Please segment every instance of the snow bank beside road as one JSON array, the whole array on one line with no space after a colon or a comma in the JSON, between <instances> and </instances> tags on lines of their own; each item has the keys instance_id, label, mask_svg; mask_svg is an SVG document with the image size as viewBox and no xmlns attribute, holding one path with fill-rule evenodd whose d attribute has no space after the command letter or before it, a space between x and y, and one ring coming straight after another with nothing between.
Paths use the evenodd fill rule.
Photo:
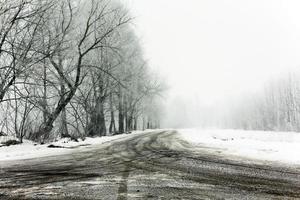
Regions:
<instances>
[{"instance_id":1,"label":"snow bank beside road","mask_svg":"<svg viewBox=\"0 0 300 200\"><path fill-rule=\"evenodd\" d=\"M268 161L272 161L281 162L289 164L295 164L300 165L300 133L290 132L276 132L233 130L207 130L188 129L184 130L178 130L182 138L196 145L218 148L217 150L219 153L237 156L240 156L251 159L256 159Z\"/></svg>"},{"instance_id":2,"label":"snow bank beside road","mask_svg":"<svg viewBox=\"0 0 300 200\"><path fill-rule=\"evenodd\" d=\"M110 136L95 138L86 138L84 141L80 140L78 142L72 141L68 138L64 138L56 142L50 143L53 145L61 148L48 148L49 144L40 145L24 139L24 143L17 145L8 146L4 146L0 147L0 161L8 160L12 160L27 159L39 157L51 156L68 153L77 148L85 148L86 146L97 145L114 140L124 138L136 134L145 133L141 131L136 131L130 134L124 134L120 135ZM0 137L0 143L9 139L14 139L5 135L4 137Z\"/></svg>"}]
</instances>

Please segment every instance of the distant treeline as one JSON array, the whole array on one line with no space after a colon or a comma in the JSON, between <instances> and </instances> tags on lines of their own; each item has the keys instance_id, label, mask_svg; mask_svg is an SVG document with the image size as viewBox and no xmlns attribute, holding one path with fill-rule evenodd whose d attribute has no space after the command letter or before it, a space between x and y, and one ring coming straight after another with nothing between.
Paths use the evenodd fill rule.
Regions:
<instances>
[{"instance_id":1,"label":"distant treeline","mask_svg":"<svg viewBox=\"0 0 300 200\"><path fill-rule=\"evenodd\" d=\"M259 94L253 95L248 95L243 98L240 103L233 107L231 123L234 128L253 129L263 130L286 131L300 131L300 73L287 73L280 78L269 82L265 87Z\"/></svg>"},{"instance_id":2,"label":"distant treeline","mask_svg":"<svg viewBox=\"0 0 300 200\"><path fill-rule=\"evenodd\" d=\"M243 129L250 130L283 131L293 131L300 132L300 72L289 73L287 72L282 74L278 77L268 81L266 83L262 88L255 92L251 91L245 91L242 96L234 96L229 99L225 99L209 106L201 104L201 95L196 99L184 99L184 97L178 97L172 102L171 102L169 115L167 118L167 127L184 128L196 127L209 128Z\"/></svg>"}]
</instances>

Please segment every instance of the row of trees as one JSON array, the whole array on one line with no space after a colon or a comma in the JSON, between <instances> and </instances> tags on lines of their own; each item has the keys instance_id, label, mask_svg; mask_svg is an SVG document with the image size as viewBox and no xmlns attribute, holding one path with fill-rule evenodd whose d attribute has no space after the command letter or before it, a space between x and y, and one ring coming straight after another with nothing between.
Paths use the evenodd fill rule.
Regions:
<instances>
[{"instance_id":1,"label":"row of trees","mask_svg":"<svg viewBox=\"0 0 300 200\"><path fill-rule=\"evenodd\" d=\"M300 84L299 79L300 77L298 73L289 73L281 78L273 81L266 85L264 89L260 94L246 96L242 102L233 108L234 111L230 113L231 115L231 121L229 125L227 125L235 128L252 129L263 130L286 131L300 131Z\"/></svg>"},{"instance_id":2,"label":"row of trees","mask_svg":"<svg viewBox=\"0 0 300 200\"><path fill-rule=\"evenodd\" d=\"M164 121L164 126L176 128L188 128L192 127L213 128L241 129L250 130L281 131L293 131L300 132L300 72L295 71L292 73L284 73L279 77L273 78L273 80L267 81L263 88L255 92L245 92L243 96L232 98L228 100L224 99L216 104L212 105L203 105L199 99L200 98L190 99L189 100L179 96L169 103L167 121Z\"/></svg>"},{"instance_id":3,"label":"row of trees","mask_svg":"<svg viewBox=\"0 0 300 200\"><path fill-rule=\"evenodd\" d=\"M15 135L22 140L23 137L40 141L48 140L58 136L102 136L108 133L122 133L140 128L156 128L159 123L153 117L158 110L157 99L164 89L163 85L157 76L150 72L137 37L131 27L131 19L127 11L120 2L111 0L2 0L0 4L0 131Z\"/></svg>"}]
</instances>

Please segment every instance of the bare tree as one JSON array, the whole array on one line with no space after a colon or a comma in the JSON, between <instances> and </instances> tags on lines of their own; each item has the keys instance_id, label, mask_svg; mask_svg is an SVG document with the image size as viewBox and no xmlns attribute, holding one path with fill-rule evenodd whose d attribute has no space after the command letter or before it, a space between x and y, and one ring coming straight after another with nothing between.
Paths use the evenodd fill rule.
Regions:
<instances>
[{"instance_id":1,"label":"bare tree","mask_svg":"<svg viewBox=\"0 0 300 200\"><path fill-rule=\"evenodd\" d=\"M131 20L126 9L118 1L104 0L81 1L77 0L17 0L0 2L1 30L0 41L0 108L2 112L0 119L1 131L5 127L9 132L18 136L22 141L23 137L41 141L57 137L88 136L101 136L134 130L139 127L139 119L156 112L156 108L152 110L150 105L147 110L145 104L151 103L147 99L155 99L162 91L157 81L149 72L147 63L144 58L141 46L129 23Z\"/></svg>"}]
</instances>

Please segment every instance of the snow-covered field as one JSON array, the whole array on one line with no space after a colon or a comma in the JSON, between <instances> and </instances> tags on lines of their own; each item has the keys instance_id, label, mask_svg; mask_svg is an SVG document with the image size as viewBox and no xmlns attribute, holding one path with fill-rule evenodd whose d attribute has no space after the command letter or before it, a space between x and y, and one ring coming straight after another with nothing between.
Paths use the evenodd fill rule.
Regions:
<instances>
[{"instance_id":1,"label":"snow-covered field","mask_svg":"<svg viewBox=\"0 0 300 200\"><path fill-rule=\"evenodd\" d=\"M290 132L276 132L233 130L210 130L187 129L183 130L178 130L182 138L196 145L210 147L218 148L219 152L226 155L231 155L244 157L250 159L257 159L267 161L272 161L279 162L287 164L293 164L300 165L300 133Z\"/></svg>"},{"instance_id":2,"label":"snow-covered field","mask_svg":"<svg viewBox=\"0 0 300 200\"><path fill-rule=\"evenodd\" d=\"M140 131L135 131L129 135L127 134L118 135L95 138L86 138L83 142L80 138L78 142L72 141L70 139L64 138L56 142L50 143L61 148L48 148L49 144L40 145L30 141L26 140L22 144L9 146L4 146L0 147L0 161L9 160L27 159L39 157L51 156L55 155L64 154L79 148L85 148L88 146L93 146L105 143L113 140L120 139L132 135L144 133ZM1 143L13 138L5 136L0 137L0 143Z\"/></svg>"}]
</instances>

